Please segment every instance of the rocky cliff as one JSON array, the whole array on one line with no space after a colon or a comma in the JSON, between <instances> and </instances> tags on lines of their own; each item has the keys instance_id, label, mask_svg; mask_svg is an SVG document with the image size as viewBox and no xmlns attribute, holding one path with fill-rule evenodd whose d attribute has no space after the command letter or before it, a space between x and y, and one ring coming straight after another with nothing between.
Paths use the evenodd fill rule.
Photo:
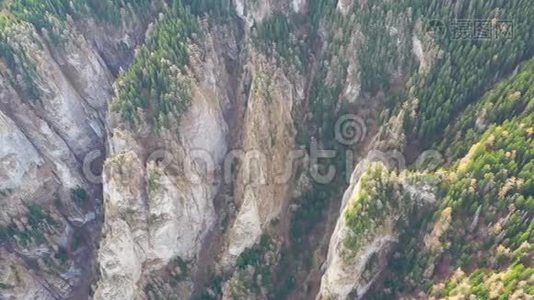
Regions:
<instances>
[{"instance_id":1,"label":"rocky cliff","mask_svg":"<svg viewBox=\"0 0 534 300\"><path fill-rule=\"evenodd\" d=\"M53 298L82 297L87 294L94 277L94 250L100 235L102 209L100 166L105 154L106 126L105 116L112 93L113 73L130 59L116 50L121 38L133 41L139 41L140 25L131 26L125 25L114 29L89 19L79 20L49 18L58 22L57 27L43 28L36 27L23 18L17 19L7 13L1 12L8 22L2 24L2 58L0 77L1 141L1 202L5 209L0 217L2 236L2 265L1 280L6 288L1 291L4 297L48 299Z\"/></svg>"},{"instance_id":2,"label":"rocky cliff","mask_svg":"<svg viewBox=\"0 0 534 300\"><path fill-rule=\"evenodd\" d=\"M363 160L366 169L350 188L345 195L346 199L346 206L342 208L342 212L330 241L329 251L319 293L316 299L333 299L362 298L386 266L388 258L394 246L399 240L400 233L413 222L417 222L421 212L436 203L436 197L432 189L433 184L431 178L422 179L422 174L412 174L405 172L398 174L394 171L388 171L386 167L380 163L374 163Z\"/></svg>"},{"instance_id":3,"label":"rocky cliff","mask_svg":"<svg viewBox=\"0 0 534 300\"><path fill-rule=\"evenodd\" d=\"M216 222L214 199L220 189L215 177L229 146L229 129L224 116L233 104L229 98L229 76L225 67L224 54L237 52L235 43L214 38L205 27L206 32L202 39L189 45L190 61L186 74L173 79L191 81L191 94L193 101L179 123L161 129L157 135L153 135L154 125L145 123L134 129L124 125L119 116L114 114L109 115L109 156L104 166L104 236L100 244L99 257L101 277L94 297L104 299L122 299L127 294L129 298L141 297L145 286L154 287L156 295L160 290L154 285L152 272L158 271L177 258L186 263L191 272L196 272L195 268L204 239ZM189 294L193 284L189 278L183 285L183 290L173 291L179 295Z\"/></svg>"}]
</instances>

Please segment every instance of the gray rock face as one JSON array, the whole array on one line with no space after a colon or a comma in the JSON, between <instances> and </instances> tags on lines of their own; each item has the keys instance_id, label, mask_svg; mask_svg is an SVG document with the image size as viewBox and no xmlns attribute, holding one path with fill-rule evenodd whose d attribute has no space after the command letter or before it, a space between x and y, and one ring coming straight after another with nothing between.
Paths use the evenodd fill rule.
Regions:
<instances>
[{"instance_id":1,"label":"gray rock face","mask_svg":"<svg viewBox=\"0 0 534 300\"><path fill-rule=\"evenodd\" d=\"M285 179L281 174L285 174L291 163L290 152L295 149L295 135L294 122L291 115L293 103L300 101L297 90L299 85L303 84L303 79L298 77L289 79L282 69L270 66L263 56L259 55L250 64L252 83L248 104L243 123L242 144L245 160L242 167L238 172L235 184L235 201L238 206L237 215L229 231L227 239L228 248L222 259L223 266L231 266L242 252L256 243L271 221L279 216L281 212L288 204L291 181Z\"/></svg>"},{"instance_id":2,"label":"gray rock face","mask_svg":"<svg viewBox=\"0 0 534 300\"><path fill-rule=\"evenodd\" d=\"M99 233L100 200L97 176L87 176L97 171L83 164L98 157L87 157L88 153L99 151L103 154L105 139L105 118L108 102L111 98L114 77L99 52L73 22L69 22L60 36L64 42L59 45L55 44L47 31L37 32L32 25L22 22L11 27L4 34L9 35L8 42L17 57L15 67L0 66L0 203L4 208L0 214L0 224L3 233L0 250L1 258L0 282L10 287L2 290L2 296L22 299L31 298L45 299L75 297L86 297L93 277L94 243ZM99 31L94 22L84 30ZM116 28L117 32L128 35L128 28ZM31 72L31 76L25 77L23 72ZM30 85L34 93L26 93Z\"/></svg>"},{"instance_id":3,"label":"gray rock face","mask_svg":"<svg viewBox=\"0 0 534 300\"><path fill-rule=\"evenodd\" d=\"M177 257L195 267L205 236L212 228L216 219L213 200L220 186L211 178L222 163L228 147L227 142L228 126L224 117L224 110L230 103L227 95L228 79L220 52L210 34L208 30L200 44L190 44L190 69L193 99L190 108L183 116L180 123L163 128L158 135L143 134L154 130L147 123L137 130L131 130L115 115L110 115L109 157L104 166L104 237L98 254L101 274L95 295L95 299L132 299L142 297L145 285L158 276L154 274ZM191 292L188 284L177 292L183 296Z\"/></svg>"}]
</instances>

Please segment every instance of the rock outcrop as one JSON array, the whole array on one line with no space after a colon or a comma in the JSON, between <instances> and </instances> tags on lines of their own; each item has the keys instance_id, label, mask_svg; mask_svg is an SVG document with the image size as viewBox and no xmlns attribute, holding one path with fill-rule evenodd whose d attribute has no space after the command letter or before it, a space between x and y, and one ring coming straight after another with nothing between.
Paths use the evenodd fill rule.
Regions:
<instances>
[{"instance_id":1,"label":"rock outcrop","mask_svg":"<svg viewBox=\"0 0 534 300\"><path fill-rule=\"evenodd\" d=\"M415 180L423 176L405 171L397 175L395 171L388 171L383 164L363 161L362 164L368 164L365 171L360 178L353 178L353 184L347 191L344 197L346 205L343 209L331 239L320 290L317 299L335 299L362 298L387 264L388 258L403 229L411 223L418 214L413 212L420 211L433 204L436 200L430 184Z\"/></svg>"},{"instance_id":2,"label":"rock outcrop","mask_svg":"<svg viewBox=\"0 0 534 300\"><path fill-rule=\"evenodd\" d=\"M222 262L226 267L233 264L238 256L247 248L251 247L258 242L261 235L269 225L271 221L280 216L281 212L289 206L290 188L295 146L295 136L296 132L291 114L294 103L302 101L304 82L302 77L286 75L282 69L274 67L261 55L252 51L252 59L247 67L251 75L251 84L242 126L241 141L242 150L238 153L242 162L237 174L234 186L235 204L237 208L237 215L229 230L227 241L228 249L223 257Z\"/></svg>"},{"instance_id":3,"label":"rock outcrop","mask_svg":"<svg viewBox=\"0 0 534 300\"><path fill-rule=\"evenodd\" d=\"M119 299L141 297L146 287L152 283L157 272L177 258L195 267L204 239L217 220L214 208L214 199L220 187L217 176L228 148L228 126L224 116L231 104L228 95L229 80L224 64L223 50L236 51L231 39L219 44L206 28L204 38L197 44L190 45L189 79L192 84L192 103L179 122L159 129L159 133L155 134L156 125L146 123L135 129L126 124L118 115L110 114L109 157L104 166L104 235L99 252L100 270L101 275L95 295L95 299ZM183 297L192 291L192 284L186 284L174 292ZM183 279L190 282L191 278Z\"/></svg>"},{"instance_id":4,"label":"rock outcrop","mask_svg":"<svg viewBox=\"0 0 534 300\"><path fill-rule=\"evenodd\" d=\"M35 28L31 23L15 21L2 29L3 58L11 56L0 63L0 204L5 208L0 215L1 236L0 247L1 261L0 282L7 287L2 290L2 297L51 299L55 298L86 297L94 278L94 250L100 227L100 200L99 160L103 160L106 132L105 117L114 79L108 60L103 58L97 42L86 32L98 32L102 38L104 29L93 20L86 20L82 30L77 29L79 24L68 17L60 31ZM114 54L117 67L126 62L111 47L119 42L107 36L108 55ZM115 28L112 36L138 35L140 24L134 29L126 27Z\"/></svg>"}]
</instances>

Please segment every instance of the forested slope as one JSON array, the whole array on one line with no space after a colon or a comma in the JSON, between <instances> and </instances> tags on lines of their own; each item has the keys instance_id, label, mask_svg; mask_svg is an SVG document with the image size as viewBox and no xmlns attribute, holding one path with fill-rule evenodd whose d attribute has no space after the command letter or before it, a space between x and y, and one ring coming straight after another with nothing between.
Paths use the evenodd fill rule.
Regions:
<instances>
[{"instance_id":1,"label":"forested slope","mask_svg":"<svg viewBox=\"0 0 534 300\"><path fill-rule=\"evenodd\" d=\"M401 239L402 246L393 257L384 280L384 285L376 289L378 299L386 291L396 295L407 293L415 296L420 292L439 298L451 296L474 295L478 298L521 299L533 294L532 286L533 274L532 258L534 196L533 173L533 91L534 65L531 59L519 68L518 73L508 78L487 92L480 100L466 108L455 122L450 125L442 149L449 154L450 162L433 173L440 178L438 194L440 201L439 208L430 216L422 219L421 224L410 229Z\"/></svg>"}]
</instances>

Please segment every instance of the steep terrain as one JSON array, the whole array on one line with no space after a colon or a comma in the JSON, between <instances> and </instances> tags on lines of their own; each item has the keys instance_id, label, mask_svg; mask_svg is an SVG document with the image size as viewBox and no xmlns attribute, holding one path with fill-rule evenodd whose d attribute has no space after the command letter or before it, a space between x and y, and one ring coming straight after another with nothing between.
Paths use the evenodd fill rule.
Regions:
<instances>
[{"instance_id":1,"label":"steep terrain","mask_svg":"<svg viewBox=\"0 0 534 300\"><path fill-rule=\"evenodd\" d=\"M532 236L533 74L532 5L527 1L421 1L193 0L90 0L0 1L0 202L5 208L0 214L0 299L361 299L470 297L527 299L533 296ZM458 37L457 20L467 21L469 36Z\"/></svg>"},{"instance_id":2,"label":"steep terrain","mask_svg":"<svg viewBox=\"0 0 534 300\"><path fill-rule=\"evenodd\" d=\"M142 19L136 19L134 11L123 11L124 17L122 24L113 25L103 20L67 14L54 5L27 1L19 3L2 3L0 39L2 60L0 64L1 118L1 204L5 207L0 218L1 234L2 295L8 298L51 298L86 297L95 276L94 252L99 239L102 215L100 168L105 155L107 105L112 95L113 75L131 59L134 47L141 42L144 31Z\"/></svg>"}]
</instances>

